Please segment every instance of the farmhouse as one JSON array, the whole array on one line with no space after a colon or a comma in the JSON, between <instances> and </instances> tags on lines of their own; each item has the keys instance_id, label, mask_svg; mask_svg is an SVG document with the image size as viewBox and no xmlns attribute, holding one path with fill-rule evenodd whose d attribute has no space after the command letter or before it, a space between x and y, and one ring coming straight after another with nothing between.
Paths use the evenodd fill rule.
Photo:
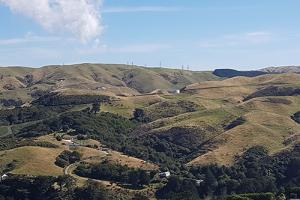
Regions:
<instances>
[{"instance_id":1,"label":"farmhouse","mask_svg":"<svg viewBox=\"0 0 300 200\"><path fill-rule=\"evenodd\" d=\"M195 182L196 185L199 186L200 186L200 184L205 180L200 179L196 179Z\"/></svg>"},{"instance_id":2,"label":"farmhouse","mask_svg":"<svg viewBox=\"0 0 300 200\"><path fill-rule=\"evenodd\" d=\"M182 92L178 89L174 90L169 90L168 92L172 94L180 94Z\"/></svg>"},{"instance_id":3,"label":"farmhouse","mask_svg":"<svg viewBox=\"0 0 300 200\"><path fill-rule=\"evenodd\" d=\"M0 182L8 178L8 175L6 174L2 175L0 178Z\"/></svg>"},{"instance_id":4,"label":"farmhouse","mask_svg":"<svg viewBox=\"0 0 300 200\"><path fill-rule=\"evenodd\" d=\"M170 171L166 171L166 172L159 173L159 176L162 178L167 178L171 176L171 175Z\"/></svg>"}]
</instances>

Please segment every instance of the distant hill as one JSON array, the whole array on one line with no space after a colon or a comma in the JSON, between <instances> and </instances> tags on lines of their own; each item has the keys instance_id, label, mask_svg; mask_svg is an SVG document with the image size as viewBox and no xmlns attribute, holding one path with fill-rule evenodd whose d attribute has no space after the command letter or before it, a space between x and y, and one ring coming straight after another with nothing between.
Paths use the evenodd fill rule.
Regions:
<instances>
[{"instance_id":1,"label":"distant hill","mask_svg":"<svg viewBox=\"0 0 300 200\"><path fill-rule=\"evenodd\" d=\"M4 67L0 68L0 99L6 98L21 99L28 100L42 91L55 91L65 93L97 93L111 95L133 95L137 94L148 93L158 89L165 90L179 89L193 83L211 80L217 80L220 78L209 72L202 72L181 70L177 69L157 68L148 68L137 66L109 64L80 64L60 66L47 66L39 68L13 67Z\"/></svg>"},{"instance_id":2,"label":"distant hill","mask_svg":"<svg viewBox=\"0 0 300 200\"><path fill-rule=\"evenodd\" d=\"M217 69L215 70L214 70L213 74L219 77L228 78L230 78L238 76L250 77L254 77L266 74L269 72L259 71L240 71L232 69Z\"/></svg>"},{"instance_id":3,"label":"distant hill","mask_svg":"<svg viewBox=\"0 0 300 200\"><path fill-rule=\"evenodd\" d=\"M261 71L269 73L300 73L300 66L283 66L281 67L270 67L262 69Z\"/></svg>"}]
</instances>

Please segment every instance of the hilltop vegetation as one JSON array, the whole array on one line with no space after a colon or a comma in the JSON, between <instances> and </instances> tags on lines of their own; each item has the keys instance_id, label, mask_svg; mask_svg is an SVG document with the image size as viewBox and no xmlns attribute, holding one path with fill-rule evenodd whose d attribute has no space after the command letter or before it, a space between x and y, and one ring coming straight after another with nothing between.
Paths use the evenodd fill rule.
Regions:
<instances>
[{"instance_id":1,"label":"hilltop vegetation","mask_svg":"<svg viewBox=\"0 0 300 200\"><path fill-rule=\"evenodd\" d=\"M218 69L214 70L213 74L220 77L226 78L230 78L240 76L250 77L254 77L267 74L267 72L261 71L239 71L231 69Z\"/></svg>"}]
</instances>

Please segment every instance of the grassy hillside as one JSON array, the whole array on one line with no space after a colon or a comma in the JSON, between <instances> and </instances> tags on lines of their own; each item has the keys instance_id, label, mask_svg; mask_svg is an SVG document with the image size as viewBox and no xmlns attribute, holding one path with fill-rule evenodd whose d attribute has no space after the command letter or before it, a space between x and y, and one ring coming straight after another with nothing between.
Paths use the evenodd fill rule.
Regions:
<instances>
[{"instance_id":1,"label":"grassy hillside","mask_svg":"<svg viewBox=\"0 0 300 200\"><path fill-rule=\"evenodd\" d=\"M230 165L235 162L235 158L243 152L252 147L258 145L265 146L271 154L290 148L298 139L300 125L293 121L291 116L300 110L300 99L294 91L298 91L300 84L300 74L284 74L266 75L252 78L244 77L239 77L223 80L213 80L193 83L184 87L181 94L160 93L154 94L140 94L149 90L149 87L174 88L184 83L200 81L211 78L209 72L202 73L158 68L148 68L114 65L86 65L80 65L59 67L51 66L33 70L33 77L39 77L39 81L32 85L47 84L53 84L54 90L65 95L60 101L82 103L82 97L85 104L70 108L50 107L56 114L51 114L52 118L48 121L41 116L35 115L37 121L29 121L23 112L22 119L13 119L13 124L8 127L8 116L4 115L3 119L7 126L1 126L1 135L6 136L10 126L17 137L22 137L28 135L43 134L67 125L77 130L81 133L88 133L110 147L123 152L143 159L165 164L174 162L191 165L203 165L215 163L222 165ZM88 97L95 97L104 91L93 90L88 87L96 82L110 88L111 99L101 105L101 115L91 115L79 110L86 109L92 102ZM113 93L112 87L119 88L126 88L126 92L132 91L137 95L131 96L118 96ZM142 109L142 118L147 120L132 119L136 108ZM61 88L57 89L54 81L62 82ZM122 128L118 127L118 123L124 121ZM275 90L269 91L270 87L281 88ZM79 89L75 87L76 81L80 85ZM42 109L50 109L46 104ZM116 126L117 130L113 130L111 126ZM20 118L18 112L15 117ZM289 88L287 93L284 88ZM112 134L107 134L110 130Z\"/></svg>"},{"instance_id":2,"label":"grassy hillside","mask_svg":"<svg viewBox=\"0 0 300 200\"><path fill-rule=\"evenodd\" d=\"M41 176L54 176L63 175L63 168L59 167L55 164L56 157L62 152L69 149L69 148L64 141L57 141L54 135L52 134L50 135L42 136L35 139L35 141L41 142L47 142L58 146L55 148L44 147L34 146L24 146L4 151L0 151L0 157L1 167L14 162L14 169L10 172L14 174ZM88 147L81 146L74 149L82 155L82 160L85 160L87 162L100 162L102 158L107 160L112 163L116 163L136 168L149 169L156 169L157 166L139 159L127 156L115 151L111 151L109 154L103 151ZM88 140L86 141L82 141L81 144L88 145L94 145L101 146L98 141L92 140Z\"/></svg>"},{"instance_id":3,"label":"grassy hillside","mask_svg":"<svg viewBox=\"0 0 300 200\"><path fill-rule=\"evenodd\" d=\"M183 184L188 180L193 185L196 179L204 180L204 184L198 187L205 187L210 184L216 186L215 181L208 182L212 175L217 176L218 187L225 183L231 185L224 173L229 173L236 181L236 174L243 170L250 170L245 175L237 176L248 182L255 171L263 173L268 171L257 170L251 171L253 159L248 157L252 155L257 159L261 154L265 158L274 158L292 150L300 141L300 126L299 122L300 102L300 74L281 74L265 75L251 78L245 77L236 77L224 80L211 80L210 72L192 72L168 69L125 66L114 65L110 66L88 64L62 67L51 66L38 69L30 69L24 72L18 68L13 70L14 77L8 77L20 85L13 89L6 89L1 93L2 97L26 99L31 102L24 105L17 100L2 101L0 116L0 170L5 170L17 175L43 176L47 175L56 176L67 174L74 178L78 186L85 186L90 169L102 172L92 177L94 182L105 185L107 190L134 194L142 192L153 197L169 184L173 185L174 177L168 179L160 177L159 173L167 170L178 177ZM66 155L75 155L65 150L75 150L79 153L81 161L72 163ZM133 179L141 180L142 173L148 185L140 185L133 190ZM69 149L67 144L71 138L80 146ZM175 94L167 90L182 87L180 94ZM60 168L54 163L58 160L62 164ZM29 72L31 76L17 74ZM252 163L241 163L248 159ZM260 162L268 167L270 163ZM234 181L242 186L244 182ZM148 173L140 170L153 171ZM76 174L79 170L83 174Z\"/></svg>"},{"instance_id":4,"label":"grassy hillside","mask_svg":"<svg viewBox=\"0 0 300 200\"><path fill-rule=\"evenodd\" d=\"M57 91L63 93L85 93L106 94L111 96L118 95L127 96L151 92L158 89L167 90L179 89L192 83L210 80L215 80L219 79L210 72L202 72L184 71L175 69L155 68L148 68L136 66L104 64L79 64L75 65L55 66L47 66L40 68L10 67L6 67L0 68L0 99L19 99L26 101L31 99L41 91Z\"/></svg>"},{"instance_id":5,"label":"grassy hillside","mask_svg":"<svg viewBox=\"0 0 300 200\"><path fill-rule=\"evenodd\" d=\"M189 162L189 165L205 165L215 163L222 165L229 165L235 162L235 157L253 146L260 145L264 146L273 154L288 148L297 141L297 134L299 134L300 126L290 118L296 112L300 110L300 99L296 92L288 92L297 90L300 84L300 76L296 74L284 74L282 75L268 75L252 78L244 78L238 77L221 81L204 82L186 87L184 92L188 94L220 103L221 107L226 111L242 117L247 121L245 123L230 130L225 130L220 134L210 141L212 148L210 151ZM288 88L288 90L282 89L278 89L273 92L259 92L262 91L268 91L270 87ZM295 141L288 141L292 138Z\"/></svg>"},{"instance_id":6,"label":"grassy hillside","mask_svg":"<svg viewBox=\"0 0 300 200\"><path fill-rule=\"evenodd\" d=\"M261 71L272 73L300 73L300 67L298 66L284 66L280 67L270 67L262 69Z\"/></svg>"}]
</instances>

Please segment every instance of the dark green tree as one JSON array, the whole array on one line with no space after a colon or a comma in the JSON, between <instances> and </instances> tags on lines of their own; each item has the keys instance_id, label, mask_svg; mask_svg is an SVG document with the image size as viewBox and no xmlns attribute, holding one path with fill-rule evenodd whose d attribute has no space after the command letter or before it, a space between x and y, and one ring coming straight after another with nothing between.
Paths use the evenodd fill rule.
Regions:
<instances>
[{"instance_id":1,"label":"dark green tree","mask_svg":"<svg viewBox=\"0 0 300 200\"><path fill-rule=\"evenodd\" d=\"M97 101L92 104L91 112L93 112L95 114L99 112L100 112L100 105L101 107L100 101Z\"/></svg>"}]
</instances>

